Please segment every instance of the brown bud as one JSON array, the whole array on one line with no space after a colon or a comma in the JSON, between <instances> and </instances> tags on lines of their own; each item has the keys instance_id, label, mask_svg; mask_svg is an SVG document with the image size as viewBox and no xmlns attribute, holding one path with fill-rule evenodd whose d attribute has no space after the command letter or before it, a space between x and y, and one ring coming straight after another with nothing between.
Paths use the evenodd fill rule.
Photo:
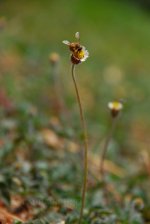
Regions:
<instances>
[{"instance_id":1,"label":"brown bud","mask_svg":"<svg viewBox=\"0 0 150 224\"><path fill-rule=\"evenodd\" d=\"M113 118L117 117L120 111L115 109L112 109L111 112L112 117L115 117Z\"/></svg>"},{"instance_id":2,"label":"brown bud","mask_svg":"<svg viewBox=\"0 0 150 224\"><path fill-rule=\"evenodd\" d=\"M58 63L60 59L60 58L59 54L58 54L54 52L55 53L51 53L49 57L49 60L52 65L54 65Z\"/></svg>"},{"instance_id":3,"label":"brown bud","mask_svg":"<svg viewBox=\"0 0 150 224\"><path fill-rule=\"evenodd\" d=\"M74 64L78 64L82 61L78 59L77 59L72 53L71 58L71 62Z\"/></svg>"}]
</instances>

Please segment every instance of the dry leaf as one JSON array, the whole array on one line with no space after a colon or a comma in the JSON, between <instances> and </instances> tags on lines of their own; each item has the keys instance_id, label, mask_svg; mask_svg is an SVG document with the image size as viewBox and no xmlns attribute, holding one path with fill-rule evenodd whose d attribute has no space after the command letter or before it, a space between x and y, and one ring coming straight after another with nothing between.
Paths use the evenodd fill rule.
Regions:
<instances>
[{"instance_id":1,"label":"dry leaf","mask_svg":"<svg viewBox=\"0 0 150 224\"><path fill-rule=\"evenodd\" d=\"M21 219L14 215L13 215L5 210L6 209L0 208L0 223L5 224L13 224L13 223L15 220L23 222L24 220Z\"/></svg>"},{"instance_id":2,"label":"dry leaf","mask_svg":"<svg viewBox=\"0 0 150 224\"><path fill-rule=\"evenodd\" d=\"M125 174L125 170L114 163L108 160L105 160L104 163L104 170L106 170L106 171L116 175L120 177L123 177ZM93 170L93 173L101 173L99 172L100 164L100 159L97 155L91 154L89 156L89 163L92 167L91 170Z\"/></svg>"},{"instance_id":3,"label":"dry leaf","mask_svg":"<svg viewBox=\"0 0 150 224\"><path fill-rule=\"evenodd\" d=\"M42 131L42 136L45 143L46 144L51 147L57 149L63 148L63 139L58 137L56 133L53 131L49 129L45 129L43 130Z\"/></svg>"}]
</instances>

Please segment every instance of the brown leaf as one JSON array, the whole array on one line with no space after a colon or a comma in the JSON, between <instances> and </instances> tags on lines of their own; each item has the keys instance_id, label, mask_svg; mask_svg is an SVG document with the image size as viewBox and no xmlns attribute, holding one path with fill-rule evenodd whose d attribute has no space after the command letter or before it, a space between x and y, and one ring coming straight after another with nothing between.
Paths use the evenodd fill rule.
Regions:
<instances>
[{"instance_id":1,"label":"brown leaf","mask_svg":"<svg viewBox=\"0 0 150 224\"><path fill-rule=\"evenodd\" d=\"M6 209L0 208L0 223L5 224L12 224L15 220L23 222L25 220L23 220L18 217L14 215L13 215L5 210Z\"/></svg>"},{"instance_id":2,"label":"brown leaf","mask_svg":"<svg viewBox=\"0 0 150 224\"><path fill-rule=\"evenodd\" d=\"M111 173L120 177L123 177L125 174L125 170L111 161L107 160L105 160L104 163L104 168L106 171ZM96 155L90 154L89 159L89 164L92 166L93 174L95 173L97 176L97 173L100 174L100 170L99 172L100 166L100 162L101 162L99 157Z\"/></svg>"},{"instance_id":3,"label":"brown leaf","mask_svg":"<svg viewBox=\"0 0 150 224\"><path fill-rule=\"evenodd\" d=\"M53 131L49 129L45 129L43 130L42 131L42 136L45 143L49 146L55 149L59 149L61 148L62 150L63 146L63 139L58 137L58 135Z\"/></svg>"}]
</instances>

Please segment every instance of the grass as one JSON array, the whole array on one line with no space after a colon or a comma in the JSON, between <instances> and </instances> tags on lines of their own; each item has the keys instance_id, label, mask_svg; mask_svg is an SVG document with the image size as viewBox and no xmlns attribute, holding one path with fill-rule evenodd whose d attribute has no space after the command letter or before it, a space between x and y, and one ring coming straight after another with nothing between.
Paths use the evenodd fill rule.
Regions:
<instances>
[{"instance_id":1,"label":"grass","mask_svg":"<svg viewBox=\"0 0 150 224\"><path fill-rule=\"evenodd\" d=\"M68 64L69 55L62 43L63 39L73 40L72 36L76 31L80 31L82 44L86 46L90 53L90 57L86 63L81 65L77 72L87 120L90 146L92 150L90 168L87 204L87 210L84 217L85 223L103 223L106 218L108 223L118 222L125 223L142 223L141 216L148 220L149 198L148 184L149 172L146 164L149 153L149 142L150 120L149 116L150 104L149 74L150 70L149 57L150 47L149 43L150 35L150 19L147 13L134 4L122 1L108 0L104 1L54 0L41 2L40 0L27 1L23 0L21 2L8 0L0 2L0 22L3 15L6 20L6 26L0 30L0 83L1 87L0 94L0 117L1 121L0 140L0 147L1 169L0 182L1 196L9 208L9 203L13 195L20 195L27 200L32 209L36 210L34 218L47 217L47 220L54 220L52 216L63 219L67 217L70 223L76 222L80 201L79 194L81 185L80 166L81 157L78 142L82 139L78 114L70 72L71 68ZM95 164L99 163L98 159L109 129L111 120L107 106L107 102L121 98L125 99L124 109L109 147L106 163L108 167L107 180L112 190L110 194L111 202L110 206L104 206L103 192ZM49 55L52 51L59 53L61 59L59 67L62 84L62 95L67 111L63 115L58 111L59 117L55 116L53 105L55 100L53 92L52 71L49 61ZM31 198L42 200L42 208L37 208L31 204ZM73 210L69 213L63 200L73 200L69 206ZM56 140L56 145L47 142L52 135ZM143 202L145 205L144 209L137 209ZM116 204L112 203L115 196L118 200ZM51 196L51 206L46 199ZM47 128L53 132L43 132ZM113 165L117 166L112 170ZM12 175L16 180L11 179ZM144 202L136 201L139 199ZM63 150L59 149L63 146Z\"/></svg>"}]
</instances>

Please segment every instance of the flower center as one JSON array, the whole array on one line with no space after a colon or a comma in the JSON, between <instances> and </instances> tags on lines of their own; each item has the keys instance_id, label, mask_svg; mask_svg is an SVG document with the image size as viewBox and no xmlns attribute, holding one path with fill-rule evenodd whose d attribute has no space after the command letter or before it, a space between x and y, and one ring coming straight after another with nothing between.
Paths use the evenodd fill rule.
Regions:
<instances>
[{"instance_id":1,"label":"flower center","mask_svg":"<svg viewBox=\"0 0 150 224\"><path fill-rule=\"evenodd\" d=\"M85 55L83 50L82 49L81 50L77 50L75 53L74 51L74 55L77 59L81 60L80 59L84 58Z\"/></svg>"},{"instance_id":2,"label":"flower center","mask_svg":"<svg viewBox=\"0 0 150 224\"><path fill-rule=\"evenodd\" d=\"M118 110L120 110L122 107L123 106L119 103L121 102L113 102L113 109Z\"/></svg>"}]
</instances>

